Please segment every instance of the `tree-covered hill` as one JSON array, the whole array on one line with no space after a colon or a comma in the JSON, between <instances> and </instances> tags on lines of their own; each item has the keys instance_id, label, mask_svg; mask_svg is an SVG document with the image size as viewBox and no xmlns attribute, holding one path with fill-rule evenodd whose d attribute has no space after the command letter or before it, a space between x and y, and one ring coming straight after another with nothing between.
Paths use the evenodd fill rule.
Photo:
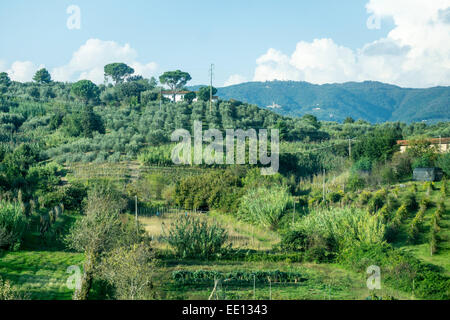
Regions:
<instances>
[{"instance_id":1,"label":"tree-covered hill","mask_svg":"<svg viewBox=\"0 0 450 320\"><path fill-rule=\"evenodd\" d=\"M282 115L299 116L306 114L312 114L323 120L343 121L348 116L357 119L361 119L372 122L396 121L409 122L416 122L425 120L433 122L438 121L445 121L450 119L450 87L437 87L425 89L417 89L403 88L378 82L367 81L361 83L351 82L340 84L332 84L316 85L305 82L285 81L272 81L270 82L250 82L227 87L219 88L218 95L223 99L235 99L254 104L264 108L275 105L274 111Z\"/></svg>"}]
</instances>

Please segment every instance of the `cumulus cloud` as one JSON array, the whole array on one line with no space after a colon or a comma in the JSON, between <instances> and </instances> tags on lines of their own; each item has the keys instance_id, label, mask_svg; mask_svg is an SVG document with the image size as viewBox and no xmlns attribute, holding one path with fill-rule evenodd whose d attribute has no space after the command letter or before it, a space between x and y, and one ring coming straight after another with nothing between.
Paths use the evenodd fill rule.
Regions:
<instances>
[{"instance_id":1,"label":"cumulus cloud","mask_svg":"<svg viewBox=\"0 0 450 320\"><path fill-rule=\"evenodd\" d=\"M43 65L38 66L33 63L34 62L28 61L16 61L14 62L13 62L9 69L6 71L11 79L12 80L16 81L23 82L31 81L33 77L37 70L44 67Z\"/></svg>"},{"instance_id":2,"label":"cumulus cloud","mask_svg":"<svg viewBox=\"0 0 450 320\"><path fill-rule=\"evenodd\" d=\"M135 73L147 77L154 75L158 65L154 62L142 63L137 61L138 53L129 44L121 45L113 41L105 41L98 39L88 39L78 50L74 52L70 62L66 65L54 68L51 72L52 78L58 81L70 81L83 79L87 79L97 83L102 83L104 80L104 74L103 69L104 65L115 62L122 62L127 64L135 69Z\"/></svg>"},{"instance_id":3,"label":"cumulus cloud","mask_svg":"<svg viewBox=\"0 0 450 320\"><path fill-rule=\"evenodd\" d=\"M233 74L225 81L224 86L230 86L239 84L247 81L247 80L244 76L237 74Z\"/></svg>"},{"instance_id":4,"label":"cumulus cloud","mask_svg":"<svg viewBox=\"0 0 450 320\"><path fill-rule=\"evenodd\" d=\"M310 43L302 41L298 43L294 52L289 55L271 48L256 61L257 65L254 76L254 81L279 80L302 80L319 84L335 82L374 80L392 83L403 86L418 87L424 87L450 84L450 0L370 0L366 6L367 12L380 19L387 18L393 18L395 26L386 37L365 45L361 48L354 50L337 44L331 39L316 39Z\"/></svg>"}]
</instances>

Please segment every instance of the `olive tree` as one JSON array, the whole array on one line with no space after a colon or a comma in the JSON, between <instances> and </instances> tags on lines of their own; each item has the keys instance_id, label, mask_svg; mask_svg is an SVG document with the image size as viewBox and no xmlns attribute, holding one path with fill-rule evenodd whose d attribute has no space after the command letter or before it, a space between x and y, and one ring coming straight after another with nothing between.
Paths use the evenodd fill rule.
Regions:
<instances>
[{"instance_id":1,"label":"olive tree","mask_svg":"<svg viewBox=\"0 0 450 320\"><path fill-rule=\"evenodd\" d=\"M122 300L130 300L147 299L152 297L153 281L152 281L155 264L155 257L149 245L144 243L140 243L125 247L119 247L109 252L103 259L99 269L101 278L115 288L115 298Z\"/></svg>"},{"instance_id":2,"label":"olive tree","mask_svg":"<svg viewBox=\"0 0 450 320\"><path fill-rule=\"evenodd\" d=\"M89 294L96 271L102 255L125 243L135 243L141 241L142 232L123 222L121 218L121 212L125 209L126 203L117 191L109 185L100 184L96 186L89 192L84 216L75 223L66 239L69 248L85 253L84 270L81 281L81 288L75 292L74 299L84 300L88 298Z\"/></svg>"}]
</instances>

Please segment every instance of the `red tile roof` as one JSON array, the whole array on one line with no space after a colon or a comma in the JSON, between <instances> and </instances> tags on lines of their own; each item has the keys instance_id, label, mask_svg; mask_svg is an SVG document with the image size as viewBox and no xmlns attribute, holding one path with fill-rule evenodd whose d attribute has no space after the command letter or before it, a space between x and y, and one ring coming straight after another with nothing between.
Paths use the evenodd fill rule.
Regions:
<instances>
[{"instance_id":1,"label":"red tile roof","mask_svg":"<svg viewBox=\"0 0 450 320\"><path fill-rule=\"evenodd\" d=\"M441 144L439 143L446 144L450 144L450 138L446 138L442 137L444 138L434 138L424 139L427 141L431 143L432 144ZM404 146L408 146L413 140L398 140L397 143L399 145Z\"/></svg>"}]
</instances>

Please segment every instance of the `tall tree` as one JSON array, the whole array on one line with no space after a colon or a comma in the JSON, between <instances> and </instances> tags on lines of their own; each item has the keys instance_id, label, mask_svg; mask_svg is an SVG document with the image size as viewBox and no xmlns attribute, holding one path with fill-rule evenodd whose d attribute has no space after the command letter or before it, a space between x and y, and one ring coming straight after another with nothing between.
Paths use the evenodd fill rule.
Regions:
<instances>
[{"instance_id":1,"label":"tall tree","mask_svg":"<svg viewBox=\"0 0 450 320\"><path fill-rule=\"evenodd\" d=\"M115 83L115 84L120 83L121 83L129 76L134 73L134 69L123 63L112 63L104 66L104 71L105 79L109 78L110 76Z\"/></svg>"},{"instance_id":2,"label":"tall tree","mask_svg":"<svg viewBox=\"0 0 450 320\"><path fill-rule=\"evenodd\" d=\"M33 78L33 80L40 84L50 83L51 81L51 77L48 71L44 68L42 68L36 72Z\"/></svg>"},{"instance_id":3,"label":"tall tree","mask_svg":"<svg viewBox=\"0 0 450 320\"><path fill-rule=\"evenodd\" d=\"M189 81L192 79L189 73L178 70L174 71L168 71L163 74L159 78L161 84L169 86L169 87L173 93L173 101L175 101L176 92L183 88L187 83Z\"/></svg>"},{"instance_id":4,"label":"tall tree","mask_svg":"<svg viewBox=\"0 0 450 320\"><path fill-rule=\"evenodd\" d=\"M198 91L197 96L200 100L204 101L208 101L210 100L211 90L211 86L204 86L206 87L201 87ZM214 87L212 87L212 95L216 94L217 93L217 89Z\"/></svg>"},{"instance_id":5,"label":"tall tree","mask_svg":"<svg viewBox=\"0 0 450 320\"><path fill-rule=\"evenodd\" d=\"M99 88L93 83L89 80L80 80L72 85L71 92L74 96L82 101L86 104L91 100L97 100L99 97Z\"/></svg>"},{"instance_id":6,"label":"tall tree","mask_svg":"<svg viewBox=\"0 0 450 320\"><path fill-rule=\"evenodd\" d=\"M184 97L185 101L187 101L190 105L192 102L196 97L196 93L191 91L191 92L186 93Z\"/></svg>"},{"instance_id":7,"label":"tall tree","mask_svg":"<svg viewBox=\"0 0 450 320\"><path fill-rule=\"evenodd\" d=\"M1 72L0 75L0 93L4 92L11 84L11 81L7 73L5 72Z\"/></svg>"}]
</instances>

